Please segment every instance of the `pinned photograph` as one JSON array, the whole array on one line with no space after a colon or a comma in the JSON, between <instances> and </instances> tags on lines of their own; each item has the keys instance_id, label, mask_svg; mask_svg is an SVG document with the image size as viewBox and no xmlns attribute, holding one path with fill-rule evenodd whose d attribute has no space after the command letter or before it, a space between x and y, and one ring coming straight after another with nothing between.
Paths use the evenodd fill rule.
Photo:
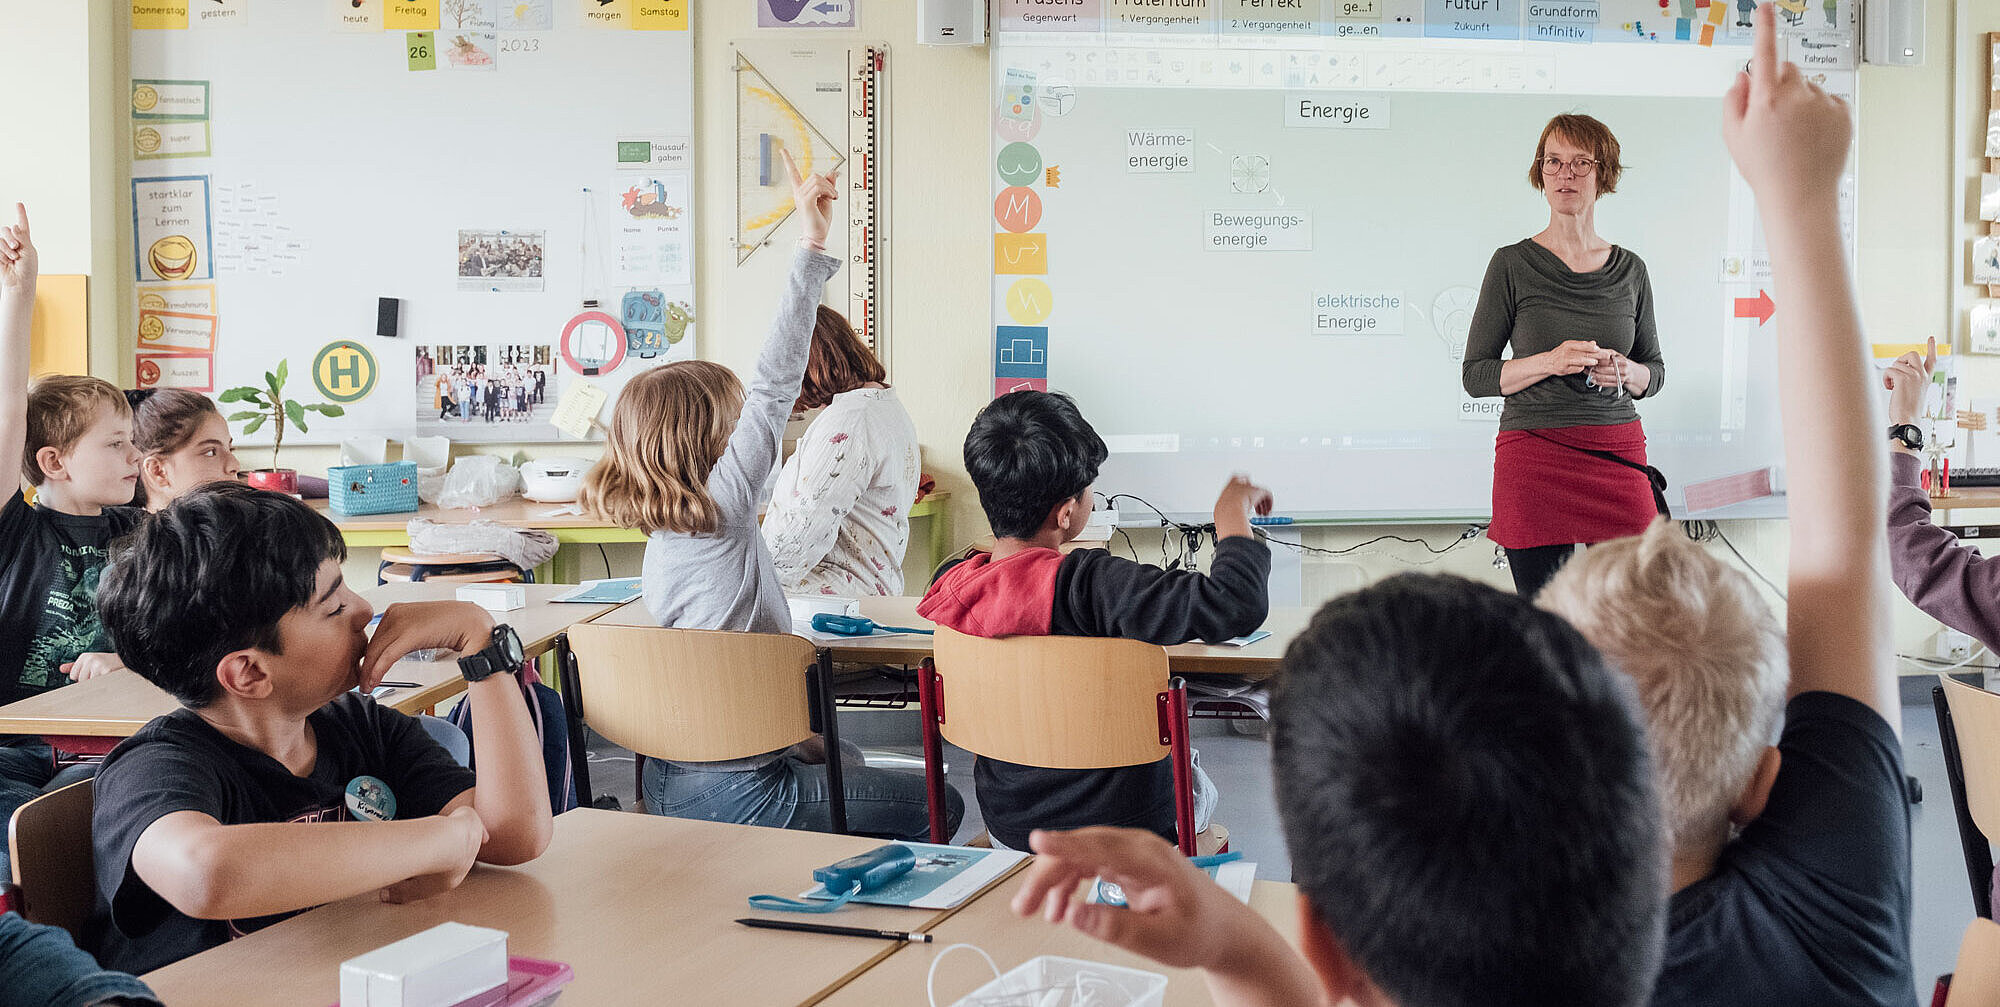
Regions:
<instances>
[{"instance_id":1,"label":"pinned photograph","mask_svg":"<svg viewBox=\"0 0 2000 1007\"><path fill-rule=\"evenodd\" d=\"M2000 156L2000 110L1990 111L1986 137L1985 156L1991 158Z\"/></svg>"},{"instance_id":2,"label":"pinned photograph","mask_svg":"<svg viewBox=\"0 0 2000 1007\"><path fill-rule=\"evenodd\" d=\"M1991 235L1978 238L1972 243L1973 252L1972 283L1995 285L2000 283L2000 235Z\"/></svg>"},{"instance_id":3,"label":"pinned photograph","mask_svg":"<svg viewBox=\"0 0 2000 1007\"><path fill-rule=\"evenodd\" d=\"M1979 219L1987 221L2000 221L2000 174L1985 173L1981 177L1979 208Z\"/></svg>"},{"instance_id":4,"label":"pinned photograph","mask_svg":"<svg viewBox=\"0 0 2000 1007\"><path fill-rule=\"evenodd\" d=\"M544 290L543 267L545 231L494 231L460 230L458 234L458 289L462 292L494 291L499 292L538 292Z\"/></svg>"},{"instance_id":5,"label":"pinned photograph","mask_svg":"<svg viewBox=\"0 0 2000 1007\"><path fill-rule=\"evenodd\" d=\"M1969 333L1969 348L1971 352L1985 354L2000 354L2000 300L1980 300L1974 302L1970 310Z\"/></svg>"},{"instance_id":6,"label":"pinned photograph","mask_svg":"<svg viewBox=\"0 0 2000 1007\"><path fill-rule=\"evenodd\" d=\"M555 350L551 344L504 343L500 344L435 344L415 346L416 400L415 418L419 434L449 436L455 440L492 441L553 438L555 403Z\"/></svg>"}]
</instances>

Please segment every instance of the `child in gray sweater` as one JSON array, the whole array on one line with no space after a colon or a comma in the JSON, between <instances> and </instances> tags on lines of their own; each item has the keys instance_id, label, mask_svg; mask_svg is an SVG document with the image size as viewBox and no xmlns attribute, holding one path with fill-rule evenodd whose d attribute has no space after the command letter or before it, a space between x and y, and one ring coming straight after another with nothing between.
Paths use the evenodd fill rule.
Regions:
<instances>
[{"instance_id":1,"label":"child in gray sweater","mask_svg":"<svg viewBox=\"0 0 2000 1007\"><path fill-rule=\"evenodd\" d=\"M804 233L748 392L730 369L708 361L685 361L650 370L628 382L615 407L604 459L587 474L579 499L585 509L624 527L640 528L649 534L642 572L643 597L650 614L664 627L767 633L790 633L789 609L757 521L762 486L778 460L781 438L803 379L821 289L842 264L823 250L836 195L836 172L802 176L787 154ZM825 766L803 761L793 749L714 764L648 761L643 779L647 808L655 814L822 831L830 827ZM850 766L843 775L849 827L854 833L912 840L928 838L928 814L923 779L915 774ZM948 819L955 829L963 802L951 791Z\"/></svg>"}]
</instances>

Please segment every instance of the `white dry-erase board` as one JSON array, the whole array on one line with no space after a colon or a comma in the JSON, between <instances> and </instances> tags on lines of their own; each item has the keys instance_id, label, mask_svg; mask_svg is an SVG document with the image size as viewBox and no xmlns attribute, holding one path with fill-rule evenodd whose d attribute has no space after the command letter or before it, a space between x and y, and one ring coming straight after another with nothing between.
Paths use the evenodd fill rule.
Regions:
<instances>
[{"instance_id":1,"label":"white dry-erase board","mask_svg":"<svg viewBox=\"0 0 2000 1007\"><path fill-rule=\"evenodd\" d=\"M360 433L504 442L557 440L554 412L564 390L587 380L612 396L643 368L692 355L699 312L693 286L691 32L591 27L582 4L552 0L445 0L440 28L426 37L379 27L385 11L378 0L228 3L229 20L208 27L209 3L189 4L191 28L130 32L133 261L124 264L140 381L217 390L262 381L281 359L289 362L288 396L309 403L359 394L338 420L309 415L310 434L287 433L287 442L327 443ZM378 337L379 297L400 299L395 338ZM602 318L568 329L588 296L627 334L620 340Z\"/></svg>"},{"instance_id":2,"label":"white dry-erase board","mask_svg":"<svg viewBox=\"0 0 2000 1007\"><path fill-rule=\"evenodd\" d=\"M1746 501L1748 488L1709 482L1781 465L1773 334L1786 312L1764 321L1769 272L1753 204L1720 139L1721 95L1748 54L1729 7L1712 45L1619 37L1618 2L1497 4L1519 28L1530 10L1596 20L1590 44L1426 38L1422 2L1348 3L1375 20L1319 23L1300 35L1122 35L1118 20L1148 9L1118 0L1073 8L1103 11L1105 30L1055 33L1042 5L1005 1L992 56L995 392L1039 386L1071 393L1113 450L1096 489L1138 495L1172 513L1204 513L1231 472L1246 471L1273 489L1283 515L1365 521L1478 519L1490 513L1492 456L1501 399L1469 399L1459 381L1466 330L1490 255L1546 226L1548 206L1526 178L1541 128L1555 113L1586 112L1608 123L1623 145L1624 177L1596 210L1599 234L1641 255L1649 269L1668 376L1660 396L1640 401L1652 461L1667 473L1676 516L1781 515L1782 495ZM1852 98L1853 70L1836 68L1815 78ZM1039 32L1009 31L1015 10L1038 17ZM1842 200L1851 222L1852 176Z\"/></svg>"}]
</instances>

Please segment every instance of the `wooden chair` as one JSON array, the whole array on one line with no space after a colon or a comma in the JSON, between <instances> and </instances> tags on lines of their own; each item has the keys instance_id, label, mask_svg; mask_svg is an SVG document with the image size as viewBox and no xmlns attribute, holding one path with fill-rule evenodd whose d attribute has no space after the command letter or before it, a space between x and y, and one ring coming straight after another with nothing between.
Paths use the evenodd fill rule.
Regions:
<instances>
[{"instance_id":1,"label":"wooden chair","mask_svg":"<svg viewBox=\"0 0 2000 1007\"><path fill-rule=\"evenodd\" d=\"M61 927L81 942L85 925L94 908L95 890L92 829L93 781L84 780L39 797L18 808L8 824L12 880L22 916L33 922Z\"/></svg>"},{"instance_id":2,"label":"wooden chair","mask_svg":"<svg viewBox=\"0 0 2000 1007\"><path fill-rule=\"evenodd\" d=\"M1990 919L1978 918L1970 923L1963 938L1945 1007L2000 1007L2000 924Z\"/></svg>"},{"instance_id":3,"label":"wooden chair","mask_svg":"<svg viewBox=\"0 0 2000 1007\"><path fill-rule=\"evenodd\" d=\"M820 732L826 737L830 822L835 833L847 832L843 779L830 679L830 659L807 639L789 634L759 634L581 623L571 627L558 651L565 656L562 678L576 784L586 803L590 794L583 727L586 722L603 737L635 753L635 776L646 757L691 762L711 762L751 757L790 747Z\"/></svg>"},{"instance_id":4,"label":"wooden chair","mask_svg":"<svg viewBox=\"0 0 2000 1007\"><path fill-rule=\"evenodd\" d=\"M435 581L461 583L487 583L534 582L532 571L523 570L499 555L486 553L450 554L419 554L406 547L391 546L382 548L378 568L378 583Z\"/></svg>"},{"instance_id":5,"label":"wooden chair","mask_svg":"<svg viewBox=\"0 0 2000 1007\"><path fill-rule=\"evenodd\" d=\"M1172 761L1177 833L1183 853L1194 855L1195 841L1187 696L1183 682L1169 679L1167 655L1161 646L1120 639L1053 636L986 639L937 628L933 658L924 662L919 683L924 727L923 734L933 842L946 843L942 738L977 755L1028 766L1059 769L1104 769L1150 764L1167 755Z\"/></svg>"},{"instance_id":6,"label":"wooden chair","mask_svg":"<svg viewBox=\"0 0 2000 1007\"><path fill-rule=\"evenodd\" d=\"M1976 914L1989 919L1995 916L1991 896L1994 866L1992 840L2000 835L2000 696L1940 675L1940 684L1932 691L1946 767Z\"/></svg>"}]
</instances>

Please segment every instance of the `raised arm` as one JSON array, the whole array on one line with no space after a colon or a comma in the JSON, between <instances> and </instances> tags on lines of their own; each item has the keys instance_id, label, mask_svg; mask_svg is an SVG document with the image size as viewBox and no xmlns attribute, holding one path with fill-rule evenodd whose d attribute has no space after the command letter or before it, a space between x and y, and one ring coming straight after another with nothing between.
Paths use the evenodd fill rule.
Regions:
<instances>
[{"instance_id":1,"label":"raised arm","mask_svg":"<svg viewBox=\"0 0 2000 1007\"><path fill-rule=\"evenodd\" d=\"M1988 557L1932 522L1932 506L1920 482L1922 459L1901 442L1888 439L1890 471L1887 525L1891 571L1897 587L1915 606L1947 626L1969 634L1990 647L2000 645L2000 559ZM1926 354L1906 353L1891 364L1883 378L1890 391L1887 408L1889 425L1916 424L1936 365L1935 339Z\"/></svg>"},{"instance_id":2,"label":"raised arm","mask_svg":"<svg viewBox=\"0 0 2000 1007\"><path fill-rule=\"evenodd\" d=\"M15 204L16 224L0 227L0 471L19 484L27 433L27 391L30 363L30 327L38 274L38 254L31 240L27 214L23 204ZM0 497L13 495L11 488Z\"/></svg>"},{"instance_id":3,"label":"raised arm","mask_svg":"<svg viewBox=\"0 0 2000 1007\"><path fill-rule=\"evenodd\" d=\"M1780 397L1792 535L1788 615L1791 694L1827 690L1871 705L1894 729L1901 723L1890 651L1881 423L1840 237L1836 188L1848 151L1852 125L1846 104L1803 79L1795 65L1779 61L1771 4L1757 10L1753 59L1725 98L1724 135L1739 170L1755 194L1773 262L1774 284L1785 313L1777 328Z\"/></svg>"},{"instance_id":4,"label":"raised arm","mask_svg":"<svg viewBox=\"0 0 2000 1007\"><path fill-rule=\"evenodd\" d=\"M756 505L767 477L777 461L783 432L800 389L809 356L816 311L825 283L840 269L840 261L823 253L837 194L838 168L823 175L801 175L788 150L783 154L794 184L794 203L804 228L771 329L761 352L738 421L716 473L737 498L732 504L745 512Z\"/></svg>"}]
</instances>

